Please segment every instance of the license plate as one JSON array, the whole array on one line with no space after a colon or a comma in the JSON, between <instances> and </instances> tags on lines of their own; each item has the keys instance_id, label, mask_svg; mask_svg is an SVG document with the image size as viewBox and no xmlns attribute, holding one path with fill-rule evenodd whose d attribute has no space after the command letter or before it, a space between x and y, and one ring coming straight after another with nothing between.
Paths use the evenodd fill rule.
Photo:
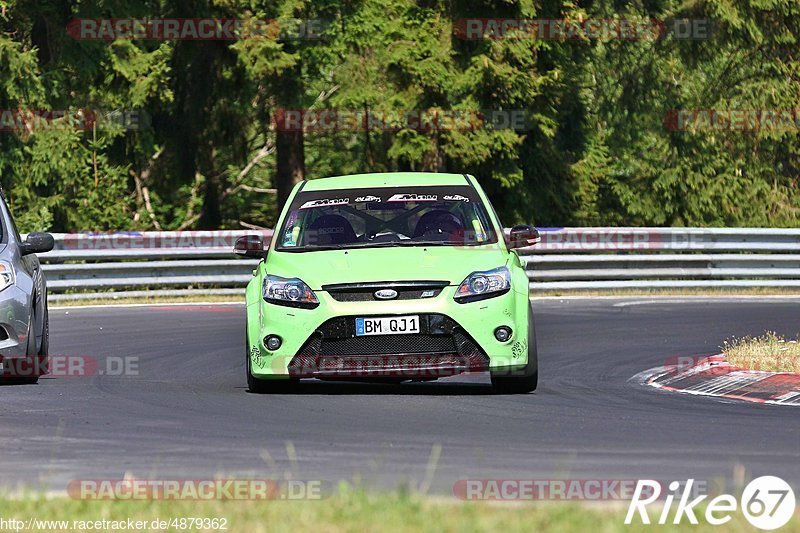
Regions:
<instances>
[{"instance_id":1,"label":"license plate","mask_svg":"<svg viewBox=\"0 0 800 533\"><path fill-rule=\"evenodd\" d=\"M412 316L406 316L375 318L356 318L356 336L376 335L399 334L412 334L420 332L420 323L419 316L414 315Z\"/></svg>"}]
</instances>

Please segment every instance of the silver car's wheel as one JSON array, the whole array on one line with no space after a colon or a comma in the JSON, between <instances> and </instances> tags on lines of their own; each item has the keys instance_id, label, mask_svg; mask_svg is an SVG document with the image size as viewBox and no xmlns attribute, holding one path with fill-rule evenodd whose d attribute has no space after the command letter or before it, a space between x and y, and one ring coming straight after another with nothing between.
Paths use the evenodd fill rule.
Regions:
<instances>
[{"instance_id":1,"label":"silver car's wheel","mask_svg":"<svg viewBox=\"0 0 800 533\"><path fill-rule=\"evenodd\" d=\"M37 352L39 373L40 376L49 373L49 313L45 303L44 312L44 318L42 326L42 332L41 341Z\"/></svg>"},{"instance_id":2,"label":"silver car's wheel","mask_svg":"<svg viewBox=\"0 0 800 533\"><path fill-rule=\"evenodd\" d=\"M26 345L26 361L16 363L16 373L24 370L27 375L30 371L30 375L20 376L13 376L6 379L4 381L11 384L37 384L40 372L39 357L35 331L35 303L29 320ZM44 337L41 342L44 344Z\"/></svg>"}]
</instances>

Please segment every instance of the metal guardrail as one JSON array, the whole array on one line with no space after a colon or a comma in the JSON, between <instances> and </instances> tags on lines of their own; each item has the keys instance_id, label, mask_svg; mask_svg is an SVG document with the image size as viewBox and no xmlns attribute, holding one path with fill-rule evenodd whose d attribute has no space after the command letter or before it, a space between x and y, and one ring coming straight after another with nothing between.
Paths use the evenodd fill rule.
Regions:
<instances>
[{"instance_id":1,"label":"metal guardrail","mask_svg":"<svg viewBox=\"0 0 800 533\"><path fill-rule=\"evenodd\" d=\"M758 287L800 287L800 229L700 228L541 228L542 243L522 252L533 291L551 290L566 291L580 289ZM188 291L240 294L258 261L238 259L231 252L237 237L259 232L238 230L207 232L197 231L94 234L55 234L56 249L40 256L53 299L78 299L98 296L98 291L113 291L116 296L139 296L149 294L184 294ZM272 231L263 231L264 239L272 238Z\"/></svg>"},{"instance_id":2,"label":"metal guardrail","mask_svg":"<svg viewBox=\"0 0 800 533\"><path fill-rule=\"evenodd\" d=\"M800 287L800 229L744 228L557 228L541 230L543 242L525 257L532 290L599 290L661 288L721 288L750 287L784 288Z\"/></svg>"}]
</instances>

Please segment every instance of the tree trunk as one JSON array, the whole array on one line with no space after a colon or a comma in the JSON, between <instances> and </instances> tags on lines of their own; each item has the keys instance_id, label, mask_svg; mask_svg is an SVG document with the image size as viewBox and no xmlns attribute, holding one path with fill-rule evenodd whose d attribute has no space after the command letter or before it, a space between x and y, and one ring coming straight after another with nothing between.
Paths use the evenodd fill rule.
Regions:
<instances>
[{"instance_id":1,"label":"tree trunk","mask_svg":"<svg viewBox=\"0 0 800 533\"><path fill-rule=\"evenodd\" d=\"M279 214L294 186L305 178L304 139L302 128L297 131L288 131L279 127L276 133L276 147L277 169L276 185L277 191L277 209ZM300 80L301 72L299 66L285 70L282 74L277 86L278 108L301 110L303 87Z\"/></svg>"},{"instance_id":2,"label":"tree trunk","mask_svg":"<svg viewBox=\"0 0 800 533\"><path fill-rule=\"evenodd\" d=\"M305 179L304 156L304 135L302 130L298 131L278 131L276 141L277 171L277 198L278 204L277 208L279 212L287 200L292 189L297 183Z\"/></svg>"},{"instance_id":3,"label":"tree trunk","mask_svg":"<svg viewBox=\"0 0 800 533\"><path fill-rule=\"evenodd\" d=\"M198 228L202 230L214 230L219 229L222 222L222 215L220 207L220 186L218 180L213 176L206 176L205 187L205 192L203 199L202 213L198 222Z\"/></svg>"}]
</instances>

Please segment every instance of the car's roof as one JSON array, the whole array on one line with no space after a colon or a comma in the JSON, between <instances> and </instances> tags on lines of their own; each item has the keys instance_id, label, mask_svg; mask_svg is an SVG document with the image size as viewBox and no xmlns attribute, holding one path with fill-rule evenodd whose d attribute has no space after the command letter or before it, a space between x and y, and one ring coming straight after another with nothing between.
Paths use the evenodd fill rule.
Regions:
<instances>
[{"instance_id":1,"label":"car's roof","mask_svg":"<svg viewBox=\"0 0 800 533\"><path fill-rule=\"evenodd\" d=\"M420 186L436 186L471 185L464 174L435 173L431 172L393 172L391 173L377 173L361 174L315 179L306 182L303 191L319 191L339 189L381 187Z\"/></svg>"}]
</instances>

